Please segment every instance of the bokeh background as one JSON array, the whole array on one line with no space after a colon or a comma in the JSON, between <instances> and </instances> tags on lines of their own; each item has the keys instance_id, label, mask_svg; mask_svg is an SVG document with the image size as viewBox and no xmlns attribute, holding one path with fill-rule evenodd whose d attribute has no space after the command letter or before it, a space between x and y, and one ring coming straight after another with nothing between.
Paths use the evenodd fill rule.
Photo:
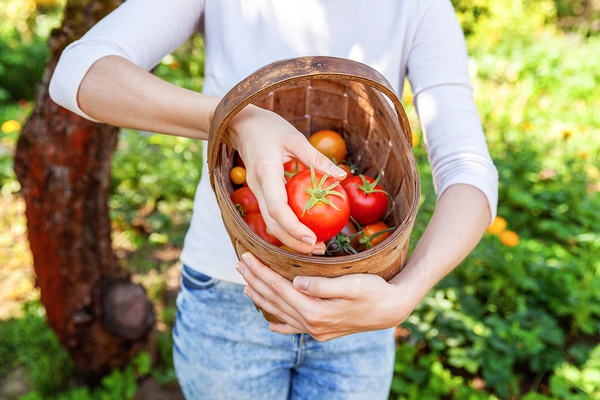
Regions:
<instances>
[{"instance_id":1,"label":"bokeh background","mask_svg":"<svg viewBox=\"0 0 600 400\"><path fill-rule=\"evenodd\" d=\"M454 272L438 284L397 331L397 358L390 399L600 399L600 0L452 0L470 50L470 70L478 106L491 153L500 173L499 216L474 251ZM194 191L201 172L201 142L123 129L114 158L110 201L114 248L122 263L146 289L155 306L157 321L151 350L140 353L126 369L113 371L95 388L85 386L75 366L46 323L35 280L27 238L24 204L13 169L13 154L20 131L34 107L36 87L42 79L49 54L47 39L52 29L60 26L65 0L1 0L0 13L0 399L180 399L171 358L171 330L176 313L174 304L181 266L178 257L191 214ZM197 35L161 62L153 72L160 77L193 90L201 90L203 78L203 41ZM411 240L413 247L430 217L435 203L430 171L409 84L401 95L413 128L414 148L422 180L422 202Z\"/></svg>"}]
</instances>

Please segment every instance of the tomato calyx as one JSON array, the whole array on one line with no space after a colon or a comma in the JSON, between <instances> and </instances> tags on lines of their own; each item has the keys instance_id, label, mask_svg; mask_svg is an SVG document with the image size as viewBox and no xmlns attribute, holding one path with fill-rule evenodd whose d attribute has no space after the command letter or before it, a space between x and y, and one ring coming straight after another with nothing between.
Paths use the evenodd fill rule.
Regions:
<instances>
[{"instance_id":1,"label":"tomato calyx","mask_svg":"<svg viewBox=\"0 0 600 400\"><path fill-rule=\"evenodd\" d=\"M245 213L242 206L238 203L239 204L235 204L235 207L241 216L243 218L245 215Z\"/></svg>"},{"instance_id":2,"label":"tomato calyx","mask_svg":"<svg viewBox=\"0 0 600 400\"><path fill-rule=\"evenodd\" d=\"M349 169L346 171L353 175L358 171L358 166L354 165L349 165L346 160L341 160L339 161L335 159L337 158L331 157L332 162L337 166L338 166L343 169L346 169L342 166L344 166Z\"/></svg>"},{"instance_id":3,"label":"tomato calyx","mask_svg":"<svg viewBox=\"0 0 600 400\"><path fill-rule=\"evenodd\" d=\"M338 180L333 184L328 187L322 188L327 178L331 176L330 174L325 174L317 185L315 173L313 166L310 166L311 173L312 189L306 189L306 193L310 195L310 197L305 206L303 211L302 216L308 211L310 214L310 209L320 202L322 202L330 206L339 211L339 208L325 196L332 195L341 197L345 199L344 195L337 191L331 190L340 184Z\"/></svg>"},{"instance_id":4,"label":"tomato calyx","mask_svg":"<svg viewBox=\"0 0 600 400\"><path fill-rule=\"evenodd\" d=\"M294 162L294 169L292 172L284 171L284 175L288 178L288 180L300 172L299 169L299 161L295 159Z\"/></svg>"},{"instance_id":5,"label":"tomato calyx","mask_svg":"<svg viewBox=\"0 0 600 400\"><path fill-rule=\"evenodd\" d=\"M348 254L357 254L358 252L351 244L352 239L353 239L359 235L364 234L364 231L361 230L355 234L348 236L344 236L341 232L336 235L333 239L331 239L327 245L327 249L326 250L327 254L331 255L337 252L343 251Z\"/></svg>"},{"instance_id":6,"label":"tomato calyx","mask_svg":"<svg viewBox=\"0 0 600 400\"><path fill-rule=\"evenodd\" d=\"M391 231L395 229L395 227L390 227L386 229L381 230L373 234L368 236L365 233L365 229L359 223L354 220L354 218L350 217L357 227L359 231L358 234L362 234L362 236L359 240L360 245L357 250L358 252L370 249L375 246L372 244L372 240L373 240L379 236Z\"/></svg>"},{"instance_id":7,"label":"tomato calyx","mask_svg":"<svg viewBox=\"0 0 600 400\"><path fill-rule=\"evenodd\" d=\"M371 193L379 192L384 193L387 195L389 194L386 191L378 189L376 189L376 187L378 183L382 176L382 170L381 170L377 177L372 183L367 180L363 174L359 175L361 179L363 184L362 186L357 183L352 183L355 185L364 192L365 195Z\"/></svg>"}]
</instances>

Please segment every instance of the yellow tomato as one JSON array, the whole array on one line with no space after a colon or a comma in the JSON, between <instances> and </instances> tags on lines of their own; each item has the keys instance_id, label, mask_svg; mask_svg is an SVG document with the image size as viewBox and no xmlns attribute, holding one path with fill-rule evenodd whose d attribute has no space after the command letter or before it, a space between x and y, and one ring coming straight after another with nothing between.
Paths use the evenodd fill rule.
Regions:
<instances>
[{"instance_id":1,"label":"yellow tomato","mask_svg":"<svg viewBox=\"0 0 600 400\"><path fill-rule=\"evenodd\" d=\"M316 149L336 163L345 160L347 151L346 143L340 134L331 130L321 130L311 135L308 140Z\"/></svg>"},{"instance_id":2,"label":"yellow tomato","mask_svg":"<svg viewBox=\"0 0 600 400\"><path fill-rule=\"evenodd\" d=\"M237 166L230 171L230 177L233 183L237 185L242 185L245 183L246 179L246 171L243 167Z\"/></svg>"}]
</instances>

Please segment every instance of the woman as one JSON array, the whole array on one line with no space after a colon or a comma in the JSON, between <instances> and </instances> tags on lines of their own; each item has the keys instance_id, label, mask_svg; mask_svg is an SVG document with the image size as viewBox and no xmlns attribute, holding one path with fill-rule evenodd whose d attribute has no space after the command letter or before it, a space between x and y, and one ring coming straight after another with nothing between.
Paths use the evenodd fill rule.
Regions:
<instances>
[{"instance_id":1,"label":"woman","mask_svg":"<svg viewBox=\"0 0 600 400\"><path fill-rule=\"evenodd\" d=\"M49 88L54 101L86 118L124 127L206 140L214 109L225 92L256 70L277 60L309 55L326 55L354 59L379 70L401 94L405 77L410 81L430 160L438 202L432 218L404 269L388 283L375 275L353 275L337 278L298 277L290 283L246 252L239 263L222 222L205 167L196 194L193 217L182 252L182 287L177 301L178 313L173 335L176 373L187 399L387 399L394 367L394 328L406 318L426 293L471 251L495 216L497 199L497 173L488 151L469 83L466 43L449 0L385 0L376 3L358 0L229 0L129 0L64 51ZM323 254L325 248L310 229L300 223L286 203L282 164L293 157L341 180L346 174L313 148L299 132L277 115L250 105L231 121L226 138L240 153L246 164L248 184L256 195L269 230L285 244L302 253ZM196 31L205 37L206 57L203 93L191 92L163 81L147 72ZM268 325L254 308L253 301L285 323Z\"/></svg>"}]
</instances>

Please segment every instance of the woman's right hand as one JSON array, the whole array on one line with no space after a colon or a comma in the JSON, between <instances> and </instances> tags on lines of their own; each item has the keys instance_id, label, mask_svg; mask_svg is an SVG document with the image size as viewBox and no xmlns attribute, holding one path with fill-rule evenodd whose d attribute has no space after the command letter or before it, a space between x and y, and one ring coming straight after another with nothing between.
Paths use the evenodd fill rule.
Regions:
<instances>
[{"instance_id":1,"label":"woman's right hand","mask_svg":"<svg viewBox=\"0 0 600 400\"><path fill-rule=\"evenodd\" d=\"M256 197L269 232L291 248L302 253L324 254L325 246L323 242L316 242L316 236L310 229L300 222L287 203L283 164L294 157L307 166L312 165L316 170L340 180L345 179L346 173L311 145L305 136L283 118L276 113L251 105L245 108L233 118L229 125L224 140L233 146L240 154L246 167L248 185Z\"/></svg>"}]
</instances>

